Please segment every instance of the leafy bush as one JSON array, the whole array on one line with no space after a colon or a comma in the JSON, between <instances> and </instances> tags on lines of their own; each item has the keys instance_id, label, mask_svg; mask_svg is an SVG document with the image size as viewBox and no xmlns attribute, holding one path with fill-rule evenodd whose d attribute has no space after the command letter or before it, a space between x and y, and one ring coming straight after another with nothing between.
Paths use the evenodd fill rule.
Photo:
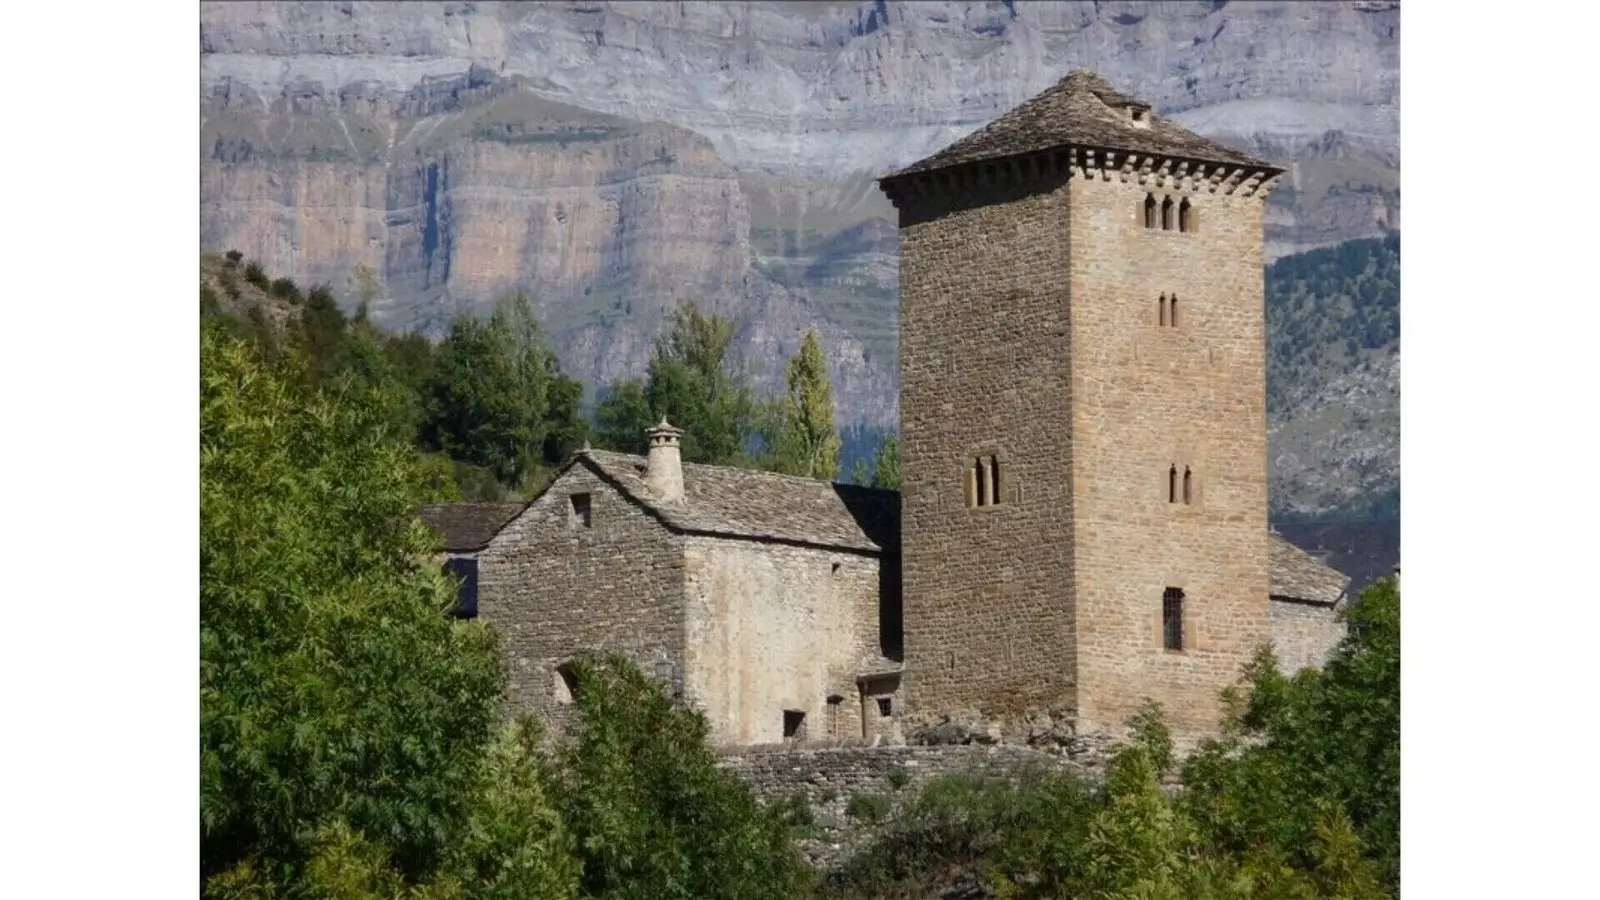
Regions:
<instances>
[{"instance_id":1,"label":"leafy bush","mask_svg":"<svg viewBox=\"0 0 1600 900\"><path fill-rule=\"evenodd\" d=\"M577 736L560 750L560 802L582 859L583 887L587 896L610 898L707 898L795 897L808 890L813 875L796 850L783 806L763 807L748 784L719 768L706 742L707 724L698 711L675 704L662 684L619 656L596 654L575 661L576 688L573 707Z\"/></svg>"},{"instance_id":2,"label":"leafy bush","mask_svg":"<svg viewBox=\"0 0 1600 900\"><path fill-rule=\"evenodd\" d=\"M229 267L236 267L243 257L242 253L235 249L231 249L225 253L225 265Z\"/></svg>"},{"instance_id":3,"label":"leafy bush","mask_svg":"<svg viewBox=\"0 0 1600 900\"><path fill-rule=\"evenodd\" d=\"M891 806L890 798L881 794L869 793L859 793L851 796L846 805L846 815L851 818L871 823L881 822L889 813Z\"/></svg>"},{"instance_id":4,"label":"leafy bush","mask_svg":"<svg viewBox=\"0 0 1600 900\"><path fill-rule=\"evenodd\" d=\"M400 876L415 882L438 865L465 820L480 748L488 742L503 679L493 635L479 624L454 624L441 613L452 601L450 586L426 560L434 540L414 517L420 486L414 451L393 440L360 397L339 400L304 388L292 358L274 366L263 363L240 341L208 327L201 345L201 852L203 873L216 875L248 862L276 884L311 878L307 864L319 853L318 830L344 826L381 844Z\"/></svg>"},{"instance_id":5,"label":"leafy bush","mask_svg":"<svg viewBox=\"0 0 1600 900\"><path fill-rule=\"evenodd\" d=\"M270 282L270 292L273 296L281 298L297 304L302 300L299 288L291 278L281 277Z\"/></svg>"},{"instance_id":6,"label":"leafy bush","mask_svg":"<svg viewBox=\"0 0 1600 900\"><path fill-rule=\"evenodd\" d=\"M270 287L270 283L261 265L255 261L251 261L246 266L244 271L245 281L265 291Z\"/></svg>"}]
</instances>

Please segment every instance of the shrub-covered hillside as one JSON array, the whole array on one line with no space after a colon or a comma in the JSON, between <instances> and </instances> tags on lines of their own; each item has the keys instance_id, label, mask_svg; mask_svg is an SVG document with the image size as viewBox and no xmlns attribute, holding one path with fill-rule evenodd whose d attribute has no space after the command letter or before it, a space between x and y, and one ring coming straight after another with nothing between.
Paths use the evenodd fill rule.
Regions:
<instances>
[{"instance_id":1,"label":"shrub-covered hillside","mask_svg":"<svg viewBox=\"0 0 1600 900\"><path fill-rule=\"evenodd\" d=\"M1277 260L1266 272L1268 335L1268 409L1274 519L1282 520L1383 518L1399 515L1399 235L1358 240Z\"/></svg>"}]
</instances>

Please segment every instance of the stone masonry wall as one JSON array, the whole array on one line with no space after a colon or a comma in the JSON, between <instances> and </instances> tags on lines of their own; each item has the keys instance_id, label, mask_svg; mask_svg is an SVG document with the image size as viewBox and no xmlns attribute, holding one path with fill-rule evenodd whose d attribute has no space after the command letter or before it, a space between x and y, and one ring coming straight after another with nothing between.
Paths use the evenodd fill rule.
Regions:
<instances>
[{"instance_id":1,"label":"stone masonry wall","mask_svg":"<svg viewBox=\"0 0 1600 900\"><path fill-rule=\"evenodd\" d=\"M682 622L684 574L682 540L579 462L571 467L480 553L479 615L500 633L509 668L508 713L534 713L557 731L563 726L569 695L556 668L584 649L622 651L649 674L663 653L682 667L684 640ZM589 527L576 520L570 503L576 493L590 497Z\"/></svg>"},{"instance_id":2,"label":"stone masonry wall","mask_svg":"<svg viewBox=\"0 0 1600 900\"><path fill-rule=\"evenodd\" d=\"M1273 597L1269 604L1272 643L1282 671L1291 674L1305 667L1321 668L1347 631L1346 625L1338 619L1335 606L1308 603Z\"/></svg>"},{"instance_id":3,"label":"stone masonry wall","mask_svg":"<svg viewBox=\"0 0 1600 900\"><path fill-rule=\"evenodd\" d=\"M1067 334L1067 202L1061 181L1039 181L1025 189L1001 187L990 185L948 186L900 203L902 538L906 726L968 709L990 718L1037 708L1068 711L1074 706L1075 639L1071 580L1073 550L1070 346ZM976 460L992 456L1000 462L998 505L969 507L965 478Z\"/></svg>"},{"instance_id":4,"label":"stone masonry wall","mask_svg":"<svg viewBox=\"0 0 1600 900\"><path fill-rule=\"evenodd\" d=\"M868 555L725 538L690 537L685 546L685 695L707 715L713 744L777 743L783 739L785 710L804 711L806 734L821 737L861 737L863 706L855 679L862 659L878 649L878 558ZM829 696L840 698L830 714Z\"/></svg>"},{"instance_id":5,"label":"stone masonry wall","mask_svg":"<svg viewBox=\"0 0 1600 900\"><path fill-rule=\"evenodd\" d=\"M724 751L718 766L748 781L767 802L784 801L802 795L816 818L819 836L801 842L801 849L813 864L826 868L838 863L867 835L852 827L846 812L851 798L860 795L889 795L912 792L936 777L959 773L1006 775L1028 766L1069 768L1091 778L1099 778L1110 750L1109 746L1072 754L1016 745L997 745L837 747L795 749L763 747Z\"/></svg>"},{"instance_id":6,"label":"stone masonry wall","mask_svg":"<svg viewBox=\"0 0 1600 900\"><path fill-rule=\"evenodd\" d=\"M1236 680L1256 645L1268 637L1268 543L1262 230L1263 196L1154 188L1156 201L1190 199L1198 216L1198 232L1144 228L1143 201L1153 187L1090 171L1091 177L1070 180L1069 225L1073 381L1072 464L1080 729L1117 729L1146 695L1164 703L1174 732L1212 729L1220 716L1218 692ZM1169 587L1183 590L1183 650L1170 652L1163 647L1163 593ZM1192 503L1169 502L1169 469L1193 472ZM1158 303L1161 294L1179 297L1176 324L1161 325Z\"/></svg>"}]
</instances>

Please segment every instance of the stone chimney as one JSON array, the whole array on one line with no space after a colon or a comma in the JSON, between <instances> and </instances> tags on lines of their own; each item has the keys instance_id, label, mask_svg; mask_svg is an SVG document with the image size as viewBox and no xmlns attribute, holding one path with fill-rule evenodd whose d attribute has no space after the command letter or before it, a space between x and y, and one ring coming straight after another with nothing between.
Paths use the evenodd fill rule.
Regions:
<instances>
[{"instance_id":1,"label":"stone chimney","mask_svg":"<svg viewBox=\"0 0 1600 900\"><path fill-rule=\"evenodd\" d=\"M680 430L668 424L664 416L661 423L647 431L649 445L646 480L651 494L660 502L678 503L684 499L684 488L680 452Z\"/></svg>"}]
</instances>

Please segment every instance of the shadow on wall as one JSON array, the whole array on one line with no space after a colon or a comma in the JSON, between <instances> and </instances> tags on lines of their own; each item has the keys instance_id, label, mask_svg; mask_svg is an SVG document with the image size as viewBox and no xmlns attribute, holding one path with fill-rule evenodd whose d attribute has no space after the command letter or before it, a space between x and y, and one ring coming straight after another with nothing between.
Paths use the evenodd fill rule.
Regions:
<instances>
[{"instance_id":1,"label":"shadow on wall","mask_svg":"<svg viewBox=\"0 0 1600 900\"><path fill-rule=\"evenodd\" d=\"M835 491L863 533L883 550L880 560L879 591L879 620L880 650L886 658L903 662L903 633L901 585L900 538L900 494L896 491L835 483Z\"/></svg>"}]
</instances>

